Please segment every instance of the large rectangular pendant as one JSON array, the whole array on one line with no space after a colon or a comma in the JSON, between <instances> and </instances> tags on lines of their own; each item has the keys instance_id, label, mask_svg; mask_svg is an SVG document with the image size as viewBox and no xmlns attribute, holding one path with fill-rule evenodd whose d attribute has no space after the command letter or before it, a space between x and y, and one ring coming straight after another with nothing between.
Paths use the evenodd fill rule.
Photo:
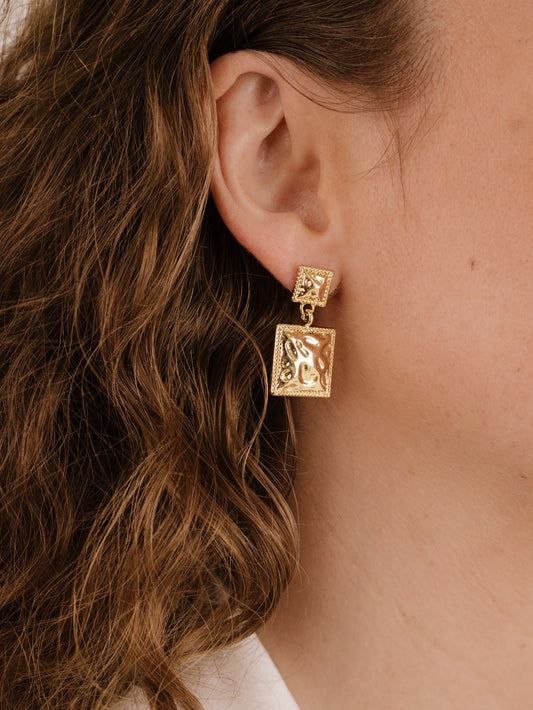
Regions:
<instances>
[{"instance_id":1,"label":"large rectangular pendant","mask_svg":"<svg viewBox=\"0 0 533 710\"><path fill-rule=\"evenodd\" d=\"M329 397L331 390L331 383L335 338L335 329L289 324L278 324L276 329L271 384L271 395Z\"/></svg>"}]
</instances>

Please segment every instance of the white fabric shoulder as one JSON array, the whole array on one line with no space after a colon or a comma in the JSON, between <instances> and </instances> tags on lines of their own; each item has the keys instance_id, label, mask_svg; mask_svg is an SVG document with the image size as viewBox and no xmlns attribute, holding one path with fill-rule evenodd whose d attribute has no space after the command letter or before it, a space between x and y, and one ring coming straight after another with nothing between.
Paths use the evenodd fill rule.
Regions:
<instances>
[{"instance_id":1,"label":"white fabric shoulder","mask_svg":"<svg viewBox=\"0 0 533 710\"><path fill-rule=\"evenodd\" d=\"M300 710L271 658L255 633L245 640L211 656L195 666L187 677L187 682L192 691L196 694L205 710ZM127 698L113 706L112 710L148 710L148 705L142 693L133 693Z\"/></svg>"}]
</instances>

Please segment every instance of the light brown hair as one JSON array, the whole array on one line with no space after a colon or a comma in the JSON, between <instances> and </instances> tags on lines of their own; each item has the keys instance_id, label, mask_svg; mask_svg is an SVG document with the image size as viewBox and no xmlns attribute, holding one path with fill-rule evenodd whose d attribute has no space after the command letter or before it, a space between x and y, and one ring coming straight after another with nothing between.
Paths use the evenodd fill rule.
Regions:
<instances>
[{"instance_id":1,"label":"light brown hair","mask_svg":"<svg viewBox=\"0 0 533 710\"><path fill-rule=\"evenodd\" d=\"M275 323L297 316L288 294L226 230L208 194L217 126L208 63L221 54L244 48L268 51L288 58L331 85L365 89L385 106L415 95L424 75L423 35L412 0L35 0L0 63L0 707L6 710L102 709L137 683L146 693L153 708L200 707L183 680L183 669L200 656L251 633L269 617L295 568L298 547L297 530L287 500L295 470L295 434L289 399L267 397Z\"/></svg>"}]
</instances>

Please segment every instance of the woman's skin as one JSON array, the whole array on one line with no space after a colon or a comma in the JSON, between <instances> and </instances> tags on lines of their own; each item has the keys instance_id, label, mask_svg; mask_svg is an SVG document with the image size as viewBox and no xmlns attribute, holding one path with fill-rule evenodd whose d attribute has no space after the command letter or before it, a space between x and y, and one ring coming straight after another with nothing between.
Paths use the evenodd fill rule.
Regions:
<instances>
[{"instance_id":1,"label":"woman's skin","mask_svg":"<svg viewBox=\"0 0 533 710\"><path fill-rule=\"evenodd\" d=\"M324 94L324 89L283 60L280 64L290 84L255 52L238 52L218 59L212 67L219 120L219 141L212 193L231 232L291 292L299 263L334 269L336 292L316 314L315 324L337 328L331 399L295 398L299 461L293 505L297 511L302 543L300 571L260 636L302 710L346 709L391 710L531 710L533 703L533 3L529 0L434 0L427 5L437 31L434 47L437 73L424 98L392 120L379 113L333 112L304 98L292 84L300 80L307 91ZM403 149L395 153L391 137L396 130Z\"/></svg>"}]
</instances>

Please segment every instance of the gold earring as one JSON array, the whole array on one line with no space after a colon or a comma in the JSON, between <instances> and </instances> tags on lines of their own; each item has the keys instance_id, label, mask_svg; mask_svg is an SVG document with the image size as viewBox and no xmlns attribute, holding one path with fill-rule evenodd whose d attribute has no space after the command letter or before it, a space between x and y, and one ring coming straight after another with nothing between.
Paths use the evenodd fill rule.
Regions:
<instances>
[{"instance_id":1,"label":"gold earring","mask_svg":"<svg viewBox=\"0 0 533 710\"><path fill-rule=\"evenodd\" d=\"M295 285L292 296L292 301L300 303L300 312L305 325L278 324L276 328L271 385L271 394L283 396L330 397L335 337L336 329L312 327L315 306L325 306L333 275L333 271L307 266L299 266Z\"/></svg>"}]
</instances>

